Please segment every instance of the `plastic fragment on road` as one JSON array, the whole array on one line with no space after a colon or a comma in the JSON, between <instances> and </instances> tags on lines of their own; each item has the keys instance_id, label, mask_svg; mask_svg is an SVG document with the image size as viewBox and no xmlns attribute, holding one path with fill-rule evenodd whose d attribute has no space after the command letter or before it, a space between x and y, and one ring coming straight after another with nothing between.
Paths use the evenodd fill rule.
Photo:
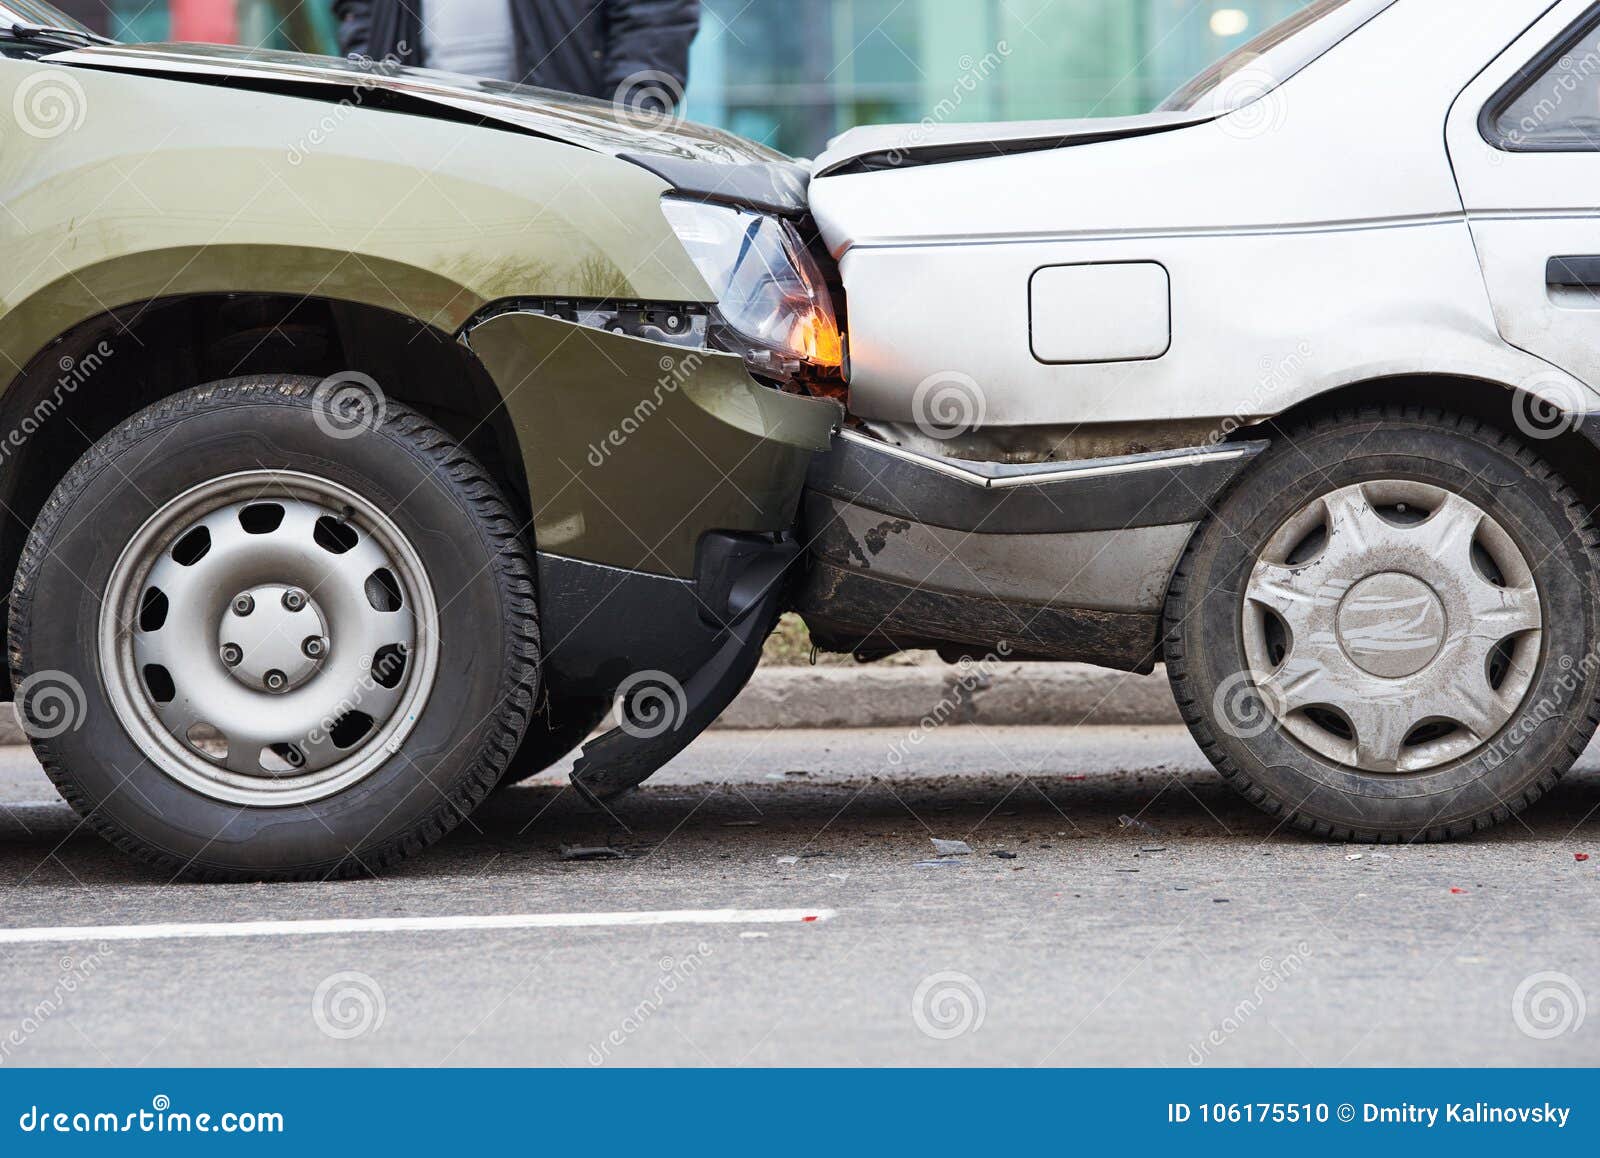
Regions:
<instances>
[{"instance_id":1,"label":"plastic fragment on road","mask_svg":"<svg viewBox=\"0 0 1600 1158\"><path fill-rule=\"evenodd\" d=\"M763 931L755 931L748 930L741 931L739 935L740 939L761 939L768 938L770 934Z\"/></svg>"},{"instance_id":2,"label":"plastic fragment on road","mask_svg":"<svg viewBox=\"0 0 1600 1158\"><path fill-rule=\"evenodd\" d=\"M1124 814L1118 817L1119 827L1140 831L1152 835L1162 835L1161 831L1157 826L1138 818Z\"/></svg>"},{"instance_id":3,"label":"plastic fragment on road","mask_svg":"<svg viewBox=\"0 0 1600 1158\"><path fill-rule=\"evenodd\" d=\"M958 867L962 866L964 862L951 858L938 858L914 862L913 867L925 868L928 867L942 867L949 866Z\"/></svg>"},{"instance_id":4,"label":"plastic fragment on road","mask_svg":"<svg viewBox=\"0 0 1600 1158\"><path fill-rule=\"evenodd\" d=\"M1001 849L991 850L990 855L997 858L1009 860L1017 858L1017 854L1008 850Z\"/></svg>"},{"instance_id":5,"label":"plastic fragment on road","mask_svg":"<svg viewBox=\"0 0 1600 1158\"><path fill-rule=\"evenodd\" d=\"M941 857L970 855L974 851L965 841L934 838L930 838L937 855Z\"/></svg>"},{"instance_id":6,"label":"plastic fragment on road","mask_svg":"<svg viewBox=\"0 0 1600 1158\"><path fill-rule=\"evenodd\" d=\"M583 861L628 859L628 853L623 850L607 846L577 846L561 845L560 858L564 861Z\"/></svg>"},{"instance_id":7,"label":"plastic fragment on road","mask_svg":"<svg viewBox=\"0 0 1600 1158\"><path fill-rule=\"evenodd\" d=\"M1457 894L1455 895L1465 894L1467 890L1463 888L1452 886L1449 890L1451 894Z\"/></svg>"},{"instance_id":8,"label":"plastic fragment on road","mask_svg":"<svg viewBox=\"0 0 1600 1158\"><path fill-rule=\"evenodd\" d=\"M792 865L798 863L800 857L793 855L787 855L776 858L776 863L783 865Z\"/></svg>"},{"instance_id":9,"label":"plastic fragment on road","mask_svg":"<svg viewBox=\"0 0 1600 1158\"><path fill-rule=\"evenodd\" d=\"M1586 861L1590 859L1590 854L1581 852L1579 853L1574 853L1574 857L1575 861L1582 862Z\"/></svg>"}]
</instances>

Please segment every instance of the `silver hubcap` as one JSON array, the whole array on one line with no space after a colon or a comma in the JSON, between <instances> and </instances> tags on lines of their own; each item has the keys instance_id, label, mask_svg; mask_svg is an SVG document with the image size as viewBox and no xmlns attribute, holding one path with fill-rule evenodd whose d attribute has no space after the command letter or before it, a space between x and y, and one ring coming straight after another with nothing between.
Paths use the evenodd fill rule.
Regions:
<instances>
[{"instance_id":1,"label":"silver hubcap","mask_svg":"<svg viewBox=\"0 0 1600 1158\"><path fill-rule=\"evenodd\" d=\"M1243 611L1243 641L1256 688L1275 721L1305 746L1337 762L1375 773L1424 770L1466 756L1491 739L1510 719L1528 693L1540 647L1542 616L1538 592L1524 556L1499 524L1472 502L1432 485L1394 479L1345 487L1314 501L1286 522L1269 541L1247 582Z\"/></svg>"},{"instance_id":2,"label":"silver hubcap","mask_svg":"<svg viewBox=\"0 0 1600 1158\"><path fill-rule=\"evenodd\" d=\"M438 647L436 604L420 559L390 518L356 493L328 480L297 472L251 471L220 478L181 495L154 514L125 549L113 571L101 618L100 651L108 692L122 722L151 761L178 781L218 799L250 805L286 805L320 799L349 787L389 759L412 727L434 682Z\"/></svg>"}]
</instances>

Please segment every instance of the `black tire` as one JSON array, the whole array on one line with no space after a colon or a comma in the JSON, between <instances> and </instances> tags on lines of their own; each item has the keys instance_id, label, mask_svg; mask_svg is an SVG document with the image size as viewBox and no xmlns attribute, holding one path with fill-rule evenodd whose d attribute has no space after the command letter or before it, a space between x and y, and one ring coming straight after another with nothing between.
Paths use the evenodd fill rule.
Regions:
<instances>
[{"instance_id":1,"label":"black tire","mask_svg":"<svg viewBox=\"0 0 1600 1158\"><path fill-rule=\"evenodd\" d=\"M524 781L554 765L581 745L610 711L610 702L603 698L584 697L568 698L547 694L546 703L533 717L517 752L510 762L499 785L503 788Z\"/></svg>"},{"instance_id":2,"label":"black tire","mask_svg":"<svg viewBox=\"0 0 1600 1158\"><path fill-rule=\"evenodd\" d=\"M1582 752L1600 722L1600 666L1593 661L1600 641L1600 566L1595 528L1577 494L1527 444L1479 421L1430 409L1387 405L1333 414L1284 433L1252 466L1195 532L1169 586L1164 623L1165 662L1179 707L1195 739L1224 777L1251 801L1299 829L1330 839L1381 842L1448 839L1486 828L1521 812L1551 788ZM1326 758L1276 725L1241 736L1225 717L1227 682L1250 670L1241 628L1245 583L1270 536L1304 505L1339 487L1381 479L1401 479L1435 486L1470 500L1503 526L1526 558L1541 600L1542 635L1530 686L1515 715L1490 741L1450 762L1411 773L1374 773ZM1268 711L1259 699L1242 713Z\"/></svg>"},{"instance_id":3,"label":"black tire","mask_svg":"<svg viewBox=\"0 0 1600 1158\"><path fill-rule=\"evenodd\" d=\"M126 421L92 447L55 489L32 530L15 579L10 610L9 658L15 687L37 673L62 673L84 690L81 718L68 727L34 728L33 749L62 795L102 837L170 873L203 879L321 878L377 872L435 842L472 811L496 784L527 726L537 691L539 639L530 561L507 504L484 469L440 428L403 406L389 402L359 433L330 434L313 378L266 376L230 379L171 396ZM301 471L330 480L382 509L415 547L437 599L438 677L398 753L335 794L307 803L255 808L210 797L161 770L125 728L105 690L97 642L101 599L121 550L162 504L200 484L245 468Z\"/></svg>"}]
</instances>

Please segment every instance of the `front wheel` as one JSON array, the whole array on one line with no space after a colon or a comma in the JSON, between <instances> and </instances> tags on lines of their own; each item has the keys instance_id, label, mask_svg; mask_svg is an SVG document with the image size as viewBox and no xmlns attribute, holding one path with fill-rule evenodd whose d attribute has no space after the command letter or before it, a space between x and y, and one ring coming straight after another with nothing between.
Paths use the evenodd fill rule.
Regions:
<instances>
[{"instance_id":1,"label":"front wheel","mask_svg":"<svg viewBox=\"0 0 1600 1158\"><path fill-rule=\"evenodd\" d=\"M1600 575L1593 527L1575 493L1527 445L1473 420L1432 411L1393 407L1335 416L1291 432L1267 451L1197 531L1171 583L1166 612L1165 656L1176 697L1194 736L1224 776L1256 803L1302 828L1336 839L1387 840L1440 839L1481 829L1515 814L1548 790L1584 749L1600 718Z\"/></svg>"},{"instance_id":2,"label":"front wheel","mask_svg":"<svg viewBox=\"0 0 1600 1158\"><path fill-rule=\"evenodd\" d=\"M535 693L538 641L529 562L505 502L479 465L426 418L374 395L355 415L327 404L313 379L234 379L173 396L123 423L93 447L57 487L33 529L12 590L11 660L21 718L47 774L90 825L120 846L172 871L200 877L314 877L375 871L434 841L471 811L495 784L526 726Z\"/></svg>"}]
</instances>

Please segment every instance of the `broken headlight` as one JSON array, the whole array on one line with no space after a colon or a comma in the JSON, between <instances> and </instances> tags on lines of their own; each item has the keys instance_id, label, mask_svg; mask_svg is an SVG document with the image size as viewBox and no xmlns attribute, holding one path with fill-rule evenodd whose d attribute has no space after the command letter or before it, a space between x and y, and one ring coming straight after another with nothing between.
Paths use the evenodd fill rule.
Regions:
<instances>
[{"instance_id":1,"label":"broken headlight","mask_svg":"<svg viewBox=\"0 0 1600 1158\"><path fill-rule=\"evenodd\" d=\"M716 313L730 346L736 346L753 369L785 379L803 364L819 367L839 367L843 359L842 341L824 276L793 227L778 218L719 205L665 198L662 210L696 266L717 297Z\"/></svg>"}]
</instances>

